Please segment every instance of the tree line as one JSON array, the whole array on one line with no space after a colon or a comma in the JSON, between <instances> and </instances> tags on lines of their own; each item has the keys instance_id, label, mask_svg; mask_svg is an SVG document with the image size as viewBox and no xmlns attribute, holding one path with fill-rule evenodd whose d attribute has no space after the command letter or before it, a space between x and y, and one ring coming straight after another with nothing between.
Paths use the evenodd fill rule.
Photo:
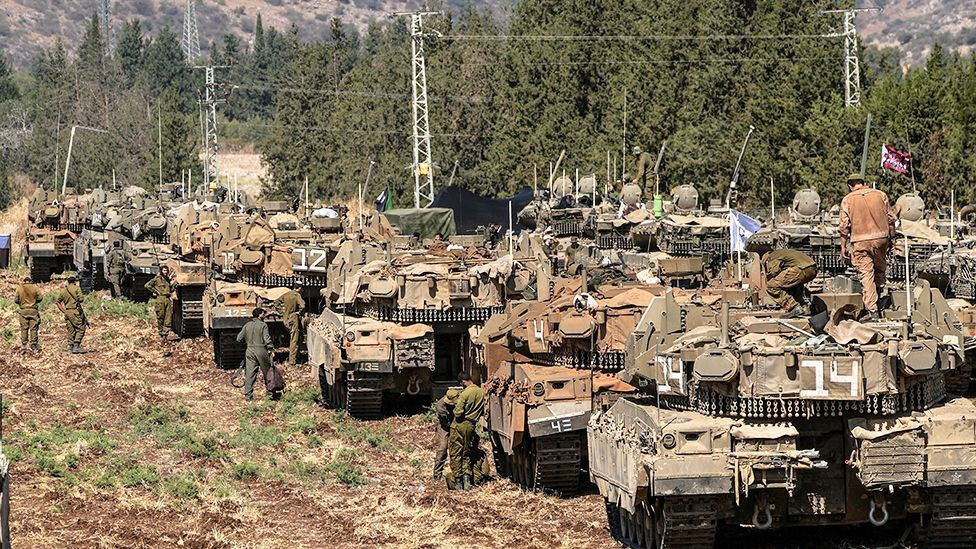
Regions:
<instances>
[{"instance_id":1,"label":"tree line","mask_svg":"<svg viewBox=\"0 0 976 549\"><path fill-rule=\"evenodd\" d=\"M913 188L912 176L881 172L879 154L882 142L913 155L914 186L932 204L947 204L949 189L956 189L957 204L975 200L973 144L976 121L976 61L935 46L926 65L903 71L895 49L861 48L862 106L846 109L843 99L843 40L832 36L841 20L820 13L831 1L798 3L784 0L520 0L505 21L472 5L425 20L431 130L438 187L452 181L482 194L500 196L548 179L549 166L564 149L566 173L596 174L599 181L606 179L608 153L616 177L633 168L632 145L655 152L667 141L660 175L663 189L690 182L711 199L724 197L748 126L756 127L740 176L740 198L750 205L766 204L772 181L779 201L788 201L796 190L813 186L831 203L844 193L846 175L859 168L866 114L874 115L868 174L893 196ZM41 182L53 180L63 166L70 126L83 125L109 130L76 137L69 183L92 188L112 180L149 187L159 182L159 131L162 126L163 182L178 181L186 168L200 174L200 97L204 73L194 65L217 64L221 138L256 145L270 172L263 191L270 196L295 197L307 176L313 196L327 201L349 198L370 172L370 195L391 184L399 205L412 204L411 80L410 33L406 18L371 23L362 33L333 18L326 40L302 42L297 27L281 30L264 26L259 16L252 36L225 35L211 43L209 60L185 60L176 35L167 29L147 37L136 20L122 26L114 51L106 52L95 17L74 52L61 43L40 55L24 79L0 71L0 108L5 120L4 164Z\"/></svg>"}]
</instances>

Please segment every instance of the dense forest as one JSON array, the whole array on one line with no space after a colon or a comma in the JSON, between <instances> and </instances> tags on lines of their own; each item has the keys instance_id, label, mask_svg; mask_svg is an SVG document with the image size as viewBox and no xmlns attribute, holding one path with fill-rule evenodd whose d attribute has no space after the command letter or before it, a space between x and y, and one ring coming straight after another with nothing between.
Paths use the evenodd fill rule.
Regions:
<instances>
[{"instance_id":1,"label":"dense forest","mask_svg":"<svg viewBox=\"0 0 976 549\"><path fill-rule=\"evenodd\" d=\"M949 189L957 188L959 202L975 200L973 143L976 129L976 61L935 47L925 65L904 72L896 49L863 48L861 54L863 101L858 109L843 106L843 40L824 36L836 30L840 20L818 12L833 2L789 2L785 0L520 0L504 27L492 14L471 7L427 20L427 59L434 155L439 186L445 184L457 165L454 183L484 194L503 195L547 177L549 164L565 149L567 171L606 177L608 152L619 173L632 145L655 151L668 141L660 176L665 187L692 182L707 196L724 196L748 126L757 128L744 160L740 197L764 204L771 180L783 201L799 188L815 187L830 201L841 196L845 174L858 169L866 114L874 116L869 174L893 195L912 188L912 177L880 171L879 154L882 142L913 155L916 187L932 203L947 203ZM50 181L62 170L71 125L92 126L109 133L78 132L68 183L91 188L112 181L150 186L160 179L157 155L162 133L163 181L179 181L184 168L200 174L200 95L205 74L194 65L219 64L220 128L223 143L255 145L271 173L264 192L277 196L294 196L307 175L314 195L327 200L352 196L374 160L371 188L394 185L398 204L411 204L410 35L405 19L374 23L361 33L333 18L326 40L307 43L297 27L279 30L263 24L258 15L252 36L225 35L209 45L210 59L185 60L176 34L165 28L149 36L135 19L125 24L108 52L93 16L79 45L57 44L37 58L29 74L13 74L8 63L0 64L1 171L26 173L37 182Z\"/></svg>"}]
</instances>

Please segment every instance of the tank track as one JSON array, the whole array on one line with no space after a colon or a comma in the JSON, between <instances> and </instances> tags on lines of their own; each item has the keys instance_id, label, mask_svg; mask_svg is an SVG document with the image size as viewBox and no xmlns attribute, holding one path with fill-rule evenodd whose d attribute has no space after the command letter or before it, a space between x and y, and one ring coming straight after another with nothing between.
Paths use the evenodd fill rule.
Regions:
<instances>
[{"instance_id":1,"label":"tank track","mask_svg":"<svg viewBox=\"0 0 976 549\"><path fill-rule=\"evenodd\" d=\"M538 363L544 365L561 366L578 369L586 369L595 368L602 371L616 371L623 370L626 365L626 352L613 350L600 352L577 349L568 350L560 349L555 352L546 354L536 354L535 359Z\"/></svg>"},{"instance_id":2,"label":"tank track","mask_svg":"<svg viewBox=\"0 0 976 549\"><path fill-rule=\"evenodd\" d=\"M395 308L378 305L356 306L356 316L363 316L382 321L409 323L461 322L485 322L492 315L503 311L504 307L472 307L468 308L454 307L441 310L431 309Z\"/></svg>"},{"instance_id":3,"label":"tank track","mask_svg":"<svg viewBox=\"0 0 976 549\"><path fill-rule=\"evenodd\" d=\"M660 511L651 514L646 506L641 506L636 513L631 513L612 504L608 504L607 513L611 534L625 545L635 549L712 549L715 543L717 524L716 499L708 496L676 496L660 498L654 507Z\"/></svg>"},{"instance_id":4,"label":"tank track","mask_svg":"<svg viewBox=\"0 0 976 549\"><path fill-rule=\"evenodd\" d=\"M728 397L705 387L693 388L691 397L675 396L661 396L661 404L674 410L693 410L706 415L730 417L763 418L800 418L834 416L841 416L849 413L875 415L883 415L926 410L944 400L947 395L945 377L940 374L927 377L924 381L910 387L907 392L889 395L869 395L863 401L808 400L793 398L756 398Z\"/></svg>"},{"instance_id":5,"label":"tank track","mask_svg":"<svg viewBox=\"0 0 976 549\"><path fill-rule=\"evenodd\" d=\"M496 460L501 459L505 465L496 468L500 472L505 471L513 482L528 490L550 492L565 497L570 497L579 494L584 432L572 432L529 439L514 449L513 455L496 456ZM505 453L495 448L498 444L493 444L493 448L500 454Z\"/></svg>"},{"instance_id":6,"label":"tank track","mask_svg":"<svg viewBox=\"0 0 976 549\"><path fill-rule=\"evenodd\" d=\"M953 486L932 489L932 513L928 527L922 533L923 548L928 549L970 549L976 546L976 487L970 486Z\"/></svg>"},{"instance_id":7,"label":"tank track","mask_svg":"<svg viewBox=\"0 0 976 549\"><path fill-rule=\"evenodd\" d=\"M30 278L34 283L49 282L51 279L54 268L53 262L39 258L30 258L29 263Z\"/></svg>"},{"instance_id":8,"label":"tank track","mask_svg":"<svg viewBox=\"0 0 976 549\"><path fill-rule=\"evenodd\" d=\"M349 416L361 420L377 420L382 418L383 390L359 385L354 382L352 383L347 382L345 385L345 409Z\"/></svg>"},{"instance_id":9,"label":"tank track","mask_svg":"<svg viewBox=\"0 0 976 549\"><path fill-rule=\"evenodd\" d=\"M245 347L236 341L237 330L218 330L211 334L213 340L214 352L214 359L217 367L226 370L235 369L241 366L245 357Z\"/></svg>"}]
</instances>

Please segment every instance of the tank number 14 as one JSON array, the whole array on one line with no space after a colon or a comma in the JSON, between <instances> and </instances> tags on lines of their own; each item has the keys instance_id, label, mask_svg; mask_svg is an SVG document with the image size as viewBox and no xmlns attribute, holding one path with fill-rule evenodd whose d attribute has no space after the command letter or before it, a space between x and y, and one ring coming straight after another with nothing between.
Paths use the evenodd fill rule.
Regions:
<instances>
[{"instance_id":1,"label":"tank number 14","mask_svg":"<svg viewBox=\"0 0 976 549\"><path fill-rule=\"evenodd\" d=\"M298 248L294 250L295 256L295 263L293 267L297 271L317 271L322 272L326 271L326 266L327 251L320 249L312 249Z\"/></svg>"}]
</instances>

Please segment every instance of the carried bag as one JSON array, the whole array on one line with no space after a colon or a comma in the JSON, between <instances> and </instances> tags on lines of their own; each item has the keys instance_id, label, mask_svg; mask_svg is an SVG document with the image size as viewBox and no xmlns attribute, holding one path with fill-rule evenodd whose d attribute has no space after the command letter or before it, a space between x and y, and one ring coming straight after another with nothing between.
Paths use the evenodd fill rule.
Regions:
<instances>
[{"instance_id":1,"label":"carried bag","mask_svg":"<svg viewBox=\"0 0 976 549\"><path fill-rule=\"evenodd\" d=\"M266 390L270 393L282 392L285 386L285 382L281 373L280 369L273 365L271 365L265 375L265 382Z\"/></svg>"}]
</instances>

